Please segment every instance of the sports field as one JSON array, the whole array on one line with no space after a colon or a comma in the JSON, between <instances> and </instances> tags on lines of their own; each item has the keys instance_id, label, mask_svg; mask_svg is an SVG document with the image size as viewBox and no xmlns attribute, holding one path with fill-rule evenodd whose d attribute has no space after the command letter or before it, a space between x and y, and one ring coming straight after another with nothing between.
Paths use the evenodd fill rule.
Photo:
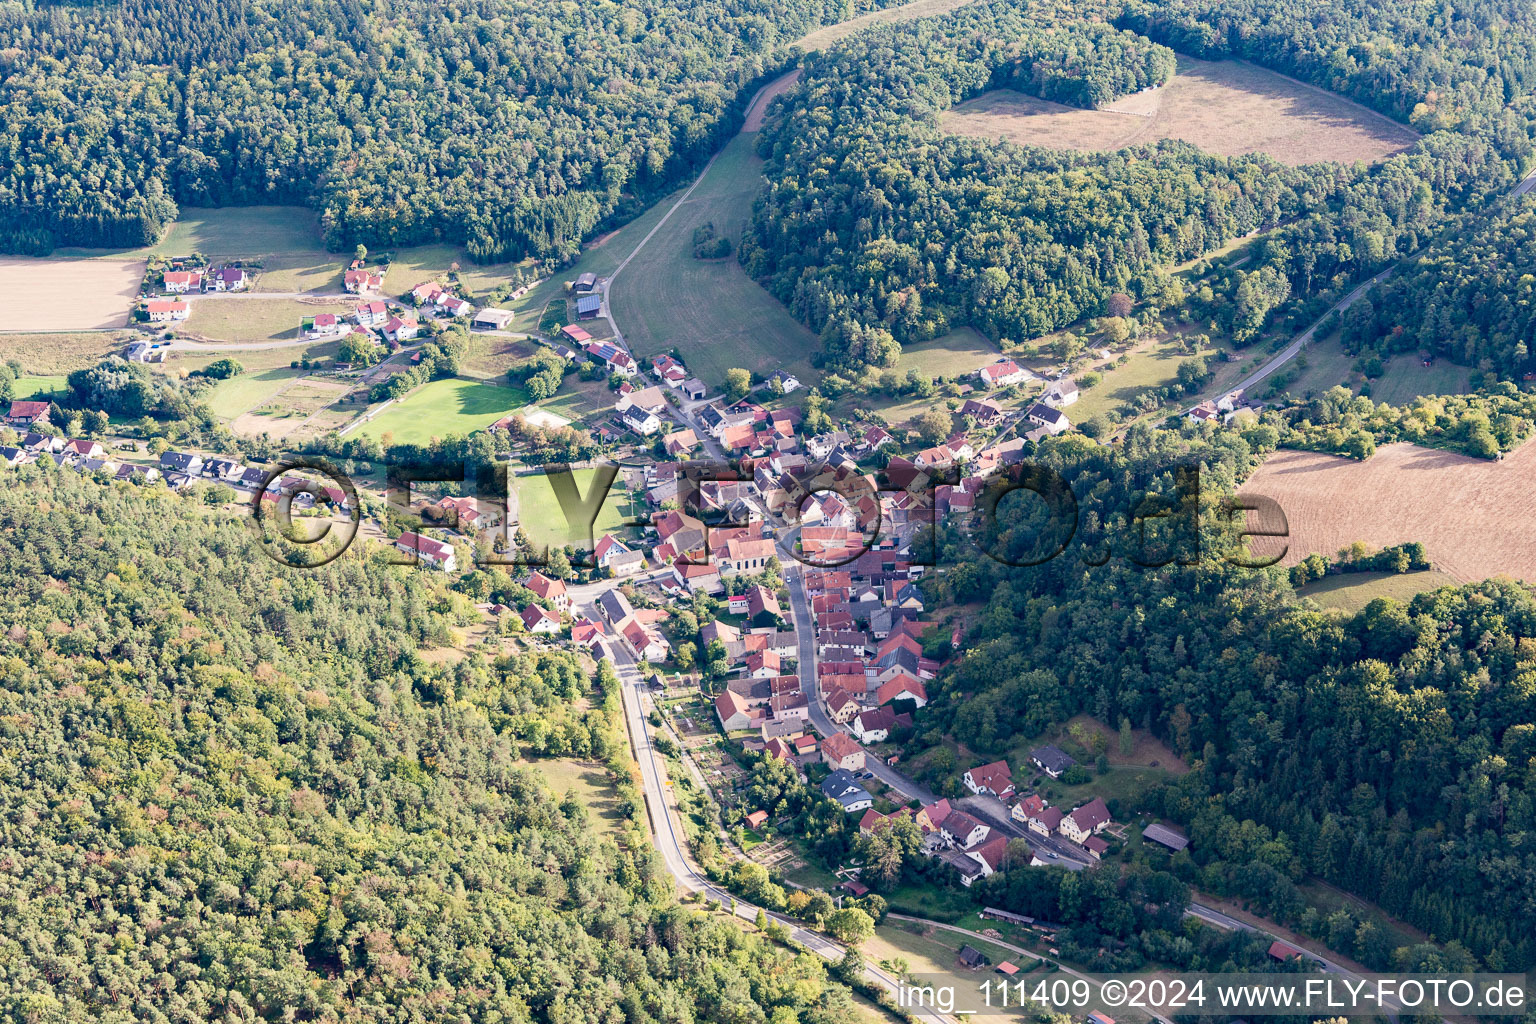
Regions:
<instances>
[{"instance_id":1,"label":"sports field","mask_svg":"<svg viewBox=\"0 0 1536 1024\"><path fill-rule=\"evenodd\" d=\"M434 438L468 434L485 428L498 419L522 408L530 402L527 393L519 388L476 381L454 378L429 382L386 409L372 420L357 429L360 435L381 438L389 437L394 443L426 444Z\"/></svg>"},{"instance_id":2,"label":"sports field","mask_svg":"<svg viewBox=\"0 0 1536 1024\"><path fill-rule=\"evenodd\" d=\"M719 233L739 244L742 226L761 184L762 162L753 151L751 135L736 137L723 149L687 201L680 204L632 262L619 275L609 294L614 316L635 355L656 355L675 347L694 374L709 383L719 384L729 368L742 367L763 375L783 367L806 381L818 379L807 358L820 347L818 338L791 316L787 309L751 279L734 259L704 261L693 259L692 238L695 228L712 221Z\"/></svg>"},{"instance_id":3,"label":"sports field","mask_svg":"<svg viewBox=\"0 0 1536 1024\"><path fill-rule=\"evenodd\" d=\"M59 257L40 258L0 256L0 332L78 331L120 328L126 324L145 272L145 262L140 259L97 260Z\"/></svg>"},{"instance_id":4,"label":"sports field","mask_svg":"<svg viewBox=\"0 0 1536 1024\"><path fill-rule=\"evenodd\" d=\"M1536 444L1527 444L1498 461L1487 461L1440 450L1399 443L1382 446L1365 462L1319 453L1282 450L1269 457L1242 488L1242 493L1274 498L1286 516L1290 538L1251 538L1256 553L1271 555L1287 549L1282 564L1294 564L1310 553L1330 555L1359 540L1375 549L1415 541L1423 543L1434 567L1459 581L1474 581L1502 574L1536 583L1536 536L1530 528L1536 506Z\"/></svg>"},{"instance_id":5,"label":"sports field","mask_svg":"<svg viewBox=\"0 0 1536 1024\"><path fill-rule=\"evenodd\" d=\"M1218 156L1264 153L1292 166L1323 161L1373 162L1412 146L1418 134L1354 102L1240 61L1207 62L1180 56L1178 74L1163 87L1126 97L1095 111L1079 109L1004 90L987 92L944 113L940 123L950 132L988 139L1002 138L1025 145L1088 151L1108 151L1165 139L1182 139Z\"/></svg>"}]
</instances>

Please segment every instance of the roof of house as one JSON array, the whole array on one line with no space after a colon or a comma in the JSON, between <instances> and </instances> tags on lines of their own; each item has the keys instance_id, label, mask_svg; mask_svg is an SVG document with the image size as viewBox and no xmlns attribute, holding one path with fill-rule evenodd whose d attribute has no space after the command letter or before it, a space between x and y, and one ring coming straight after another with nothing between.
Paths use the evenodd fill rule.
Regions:
<instances>
[{"instance_id":1,"label":"roof of house","mask_svg":"<svg viewBox=\"0 0 1536 1024\"><path fill-rule=\"evenodd\" d=\"M566 594L566 587L563 581L546 576L537 571L533 571L525 584L527 588L540 597L546 599L554 599Z\"/></svg>"},{"instance_id":2,"label":"roof of house","mask_svg":"<svg viewBox=\"0 0 1536 1024\"><path fill-rule=\"evenodd\" d=\"M830 756L836 761L840 761L847 756L861 752L863 748L850 736L841 732L836 732L822 741L821 748L823 753Z\"/></svg>"},{"instance_id":3,"label":"roof of house","mask_svg":"<svg viewBox=\"0 0 1536 1024\"><path fill-rule=\"evenodd\" d=\"M530 604L521 611L521 616L525 629L531 630L540 623L547 620L558 626L560 619L541 606L534 604Z\"/></svg>"},{"instance_id":4,"label":"roof of house","mask_svg":"<svg viewBox=\"0 0 1536 1024\"><path fill-rule=\"evenodd\" d=\"M1097 827L1112 819L1102 798L1095 797L1092 801L1077 808L1068 816L1081 831L1090 832Z\"/></svg>"},{"instance_id":5,"label":"roof of house","mask_svg":"<svg viewBox=\"0 0 1536 1024\"><path fill-rule=\"evenodd\" d=\"M1011 771L1005 760L1001 760L973 768L967 773L977 787L989 789L995 792L1001 792L1011 784Z\"/></svg>"},{"instance_id":6,"label":"roof of house","mask_svg":"<svg viewBox=\"0 0 1536 1024\"><path fill-rule=\"evenodd\" d=\"M971 851L985 861L988 867L994 871L998 870L1001 866L1007 851L1008 839L1005 835L997 834L986 840Z\"/></svg>"},{"instance_id":7,"label":"roof of house","mask_svg":"<svg viewBox=\"0 0 1536 1024\"><path fill-rule=\"evenodd\" d=\"M414 551L433 560L441 560L453 553L451 545L414 532L405 532L396 540L396 546L407 551Z\"/></svg>"},{"instance_id":8,"label":"roof of house","mask_svg":"<svg viewBox=\"0 0 1536 1024\"><path fill-rule=\"evenodd\" d=\"M958 837L968 836L978 827L987 828L988 826L963 811L954 810L940 823L940 827Z\"/></svg>"},{"instance_id":9,"label":"roof of house","mask_svg":"<svg viewBox=\"0 0 1536 1024\"><path fill-rule=\"evenodd\" d=\"M1047 807L1030 815L1030 820L1041 824L1049 830L1054 831L1060 824L1064 813L1057 807Z\"/></svg>"},{"instance_id":10,"label":"roof of house","mask_svg":"<svg viewBox=\"0 0 1536 1024\"><path fill-rule=\"evenodd\" d=\"M7 417L17 419L34 419L47 412L51 403L47 401L22 400L24 401L12 401Z\"/></svg>"},{"instance_id":11,"label":"roof of house","mask_svg":"<svg viewBox=\"0 0 1536 1024\"><path fill-rule=\"evenodd\" d=\"M1031 751L1031 759L1047 770L1059 773L1076 764L1075 760L1054 745L1047 745Z\"/></svg>"},{"instance_id":12,"label":"roof of house","mask_svg":"<svg viewBox=\"0 0 1536 1024\"><path fill-rule=\"evenodd\" d=\"M1027 412L1029 418L1041 420L1048 424L1053 425L1069 422L1065 414L1050 406L1039 403L1030 406Z\"/></svg>"},{"instance_id":13,"label":"roof of house","mask_svg":"<svg viewBox=\"0 0 1536 1024\"><path fill-rule=\"evenodd\" d=\"M928 698L925 689L920 681L908 679L902 676L896 676L878 688L876 698L877 704L886 704L907 694L926 704Z\"/></svg>"}]
</instances>

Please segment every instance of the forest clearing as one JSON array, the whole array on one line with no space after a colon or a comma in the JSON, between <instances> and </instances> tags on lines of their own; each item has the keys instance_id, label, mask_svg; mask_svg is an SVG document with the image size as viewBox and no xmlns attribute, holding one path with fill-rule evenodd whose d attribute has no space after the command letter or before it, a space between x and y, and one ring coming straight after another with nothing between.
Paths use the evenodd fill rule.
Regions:
<instances>
[{"instance_id":1,"label":"forest clearing","mask_svg":"<svg viewBox=\"0 0 1536 1024\"><path fill-rule=\"evenodd\" d=\"M1003 138L1019 144L1085 151L1107 151L1169 139L1182 139L1221 157L1261 152L1291 166L1325 161L1374 162L1410 147L1418 137L1415 132L1342 97L1331 95L1272 72L1238 61L1208 62L1180 56L1178 74L1164 86L1124 97L1098 110L1080 109L1006 90L989 91L944 113L940 123L949 132L987 139Z\"/></svg>"}]
</instances>

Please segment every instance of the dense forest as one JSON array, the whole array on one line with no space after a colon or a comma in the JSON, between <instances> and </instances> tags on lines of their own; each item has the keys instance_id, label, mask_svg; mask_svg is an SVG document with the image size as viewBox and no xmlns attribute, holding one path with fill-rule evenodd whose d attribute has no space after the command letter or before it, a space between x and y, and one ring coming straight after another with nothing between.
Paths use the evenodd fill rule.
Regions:
<instances>
[{"instance_id":1,"label":"dense forest","mask_svg":"<svg viewBox=\"0 0 1536 1024\"><path fill-rule=\"evenodd\" d=\"M4 472L0 656L0 850L0 1017L18 1021L254 1020L759 1021L843 1024L855 1015L848 990L828 977L821 961L677 904L672 881L650 852L617 718L617 679L605 668L594 677L567 653L426 660L423 649L473 612L468 598L438 590L422 576L349 555L318 571L286 570L259 553L243 523L160 489L105 486L41 464ZM611 762L625 819L606 836L578 800L553 801L527 760L548 754Z\"/></svg>"},{"instance_id":2,"label":"dense forest","mask_svg":"<svg viewBox=\"0 0 1536 1024\"><path fill-rule=\"evenodd\" d=\"M1422 594L1406 604L1378 598L1356 614L1326 613L1297 600L1284 569L1244 569L1216 557L1226 544L1214 506L1274 443L1274 429L1262 424L1209 436L1133 427L1121 448L1102 448L1072 437L1044 442L1034 458L1063 475L1078 498L1080 528L1062 555L1031 568L1003 565L957 535L944 537L942 599L984 604L967 636L967 655L929 691L937 695L906 760L948 734L982 756L995 755L1080 713L1152 730L1194 767L1154 799L1169 816L1192 826L1193 856L1209 888L1274 893L1278 917L1300 913L1294 885L1309 874L1343 886L1450 945L1450 960L1524 972L1536 964L1536 857L1527 840L1536 828L1536 595L1520 583L1498 580ZM1174 494L1177 465L1200 465L1207 556L1193 565L1143 568L1130 558L1141 545L1129 517L1151 497ZM1006 501L984 539L987 549L1014 562L1030 561L1049 532L1044 503Z\"/></svg>"},{"instance_id":3,"label":"dense forest","mask_svg":"<svg viewBox=\"0 0 1536 1024\"><path fill-rule=\"evenodd\" d=\"M606 219L629 212L702 161L738 126L756 82L782 64L786 46L808 30L881 4L862 0L725 0L574 5L525 0L486 0L450 6L428 0L191 1L173 5L131 0L114 5L6 4L0 10L0 111L8 128L0 153L0 252L46 253L56 246L138 246L153 242L181 204L199 206L299 203L319 207L330 247L406 245L441 240L463 243L476 260L569 256Z\"/></svg>"},{"instance_id":4,"label":"dense forest","mask_svg":"<svg viewBox=\"0 0 1536 1024\"><path fill-rule=\"evenodd\" d=\"M1521 392L1510 382L1500 382L1473 395L1419 396L1408 406L1393 406L1356 395L1340 386L1310 400L1299 400L1265 415L1265 423L1276 426L1278 442L1285 447L1326 452L1363 460L1373 455L1377 445L1402 441L1428 447L1443 448L1479 458L1494 459L1526 442L1536 431L1536 395Z\"/></svg>"}]
</instances>

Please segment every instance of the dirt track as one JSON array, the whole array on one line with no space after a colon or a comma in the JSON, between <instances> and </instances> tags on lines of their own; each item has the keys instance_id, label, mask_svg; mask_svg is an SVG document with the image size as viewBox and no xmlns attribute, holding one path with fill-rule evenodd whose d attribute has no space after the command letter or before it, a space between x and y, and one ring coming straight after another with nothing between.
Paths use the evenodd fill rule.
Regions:
<instances>
[{"instance_id":1,"label":"dirt track","mask_svg":"<svg viewBox=\"0 0 1536 1024\"><path fill-rule=\"evenodd\" d=\"M1384 445L1365 463L1312 452L1280 451L1266 461L1241 490L1275 499L1286 515L1291 536L1284 564L1294 564L1310 553L1332 554L1357 540L1377 548L1412 541L1423 542L1435 567L1466 583L1501 574L1536 582L1536 444L1531 442L1496 463L1407 444ZM1280 551L1287 541L1253 538L1255 552L1271 555Z\"/></svg>"}]
</instances>

